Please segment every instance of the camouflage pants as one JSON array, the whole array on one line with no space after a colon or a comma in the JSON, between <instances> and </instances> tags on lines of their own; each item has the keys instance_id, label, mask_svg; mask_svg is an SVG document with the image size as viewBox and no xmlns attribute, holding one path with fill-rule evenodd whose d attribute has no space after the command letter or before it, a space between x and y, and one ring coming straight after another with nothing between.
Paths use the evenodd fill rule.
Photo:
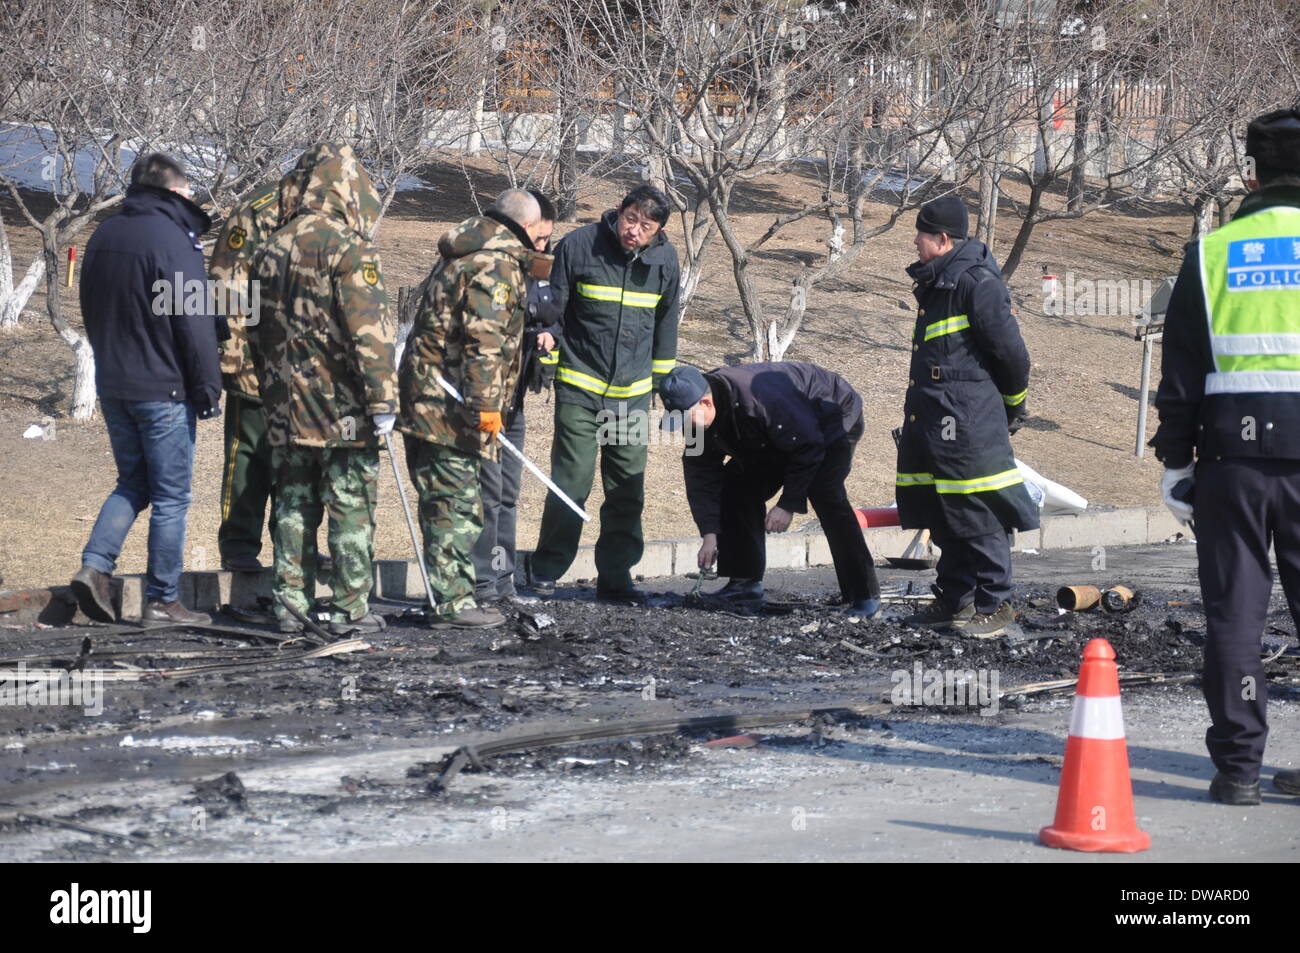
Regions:
<instances>
[{"instance_id":1,"label":"camouflage pants","mask_svg":"<svg viewBox=\"0 0 1300 953\"><path fill-rule=\"evenodd\" d=\"M480 457L448 447L408 437L405 441L407 466L418 496L418 519L424 544L424 559L440 615L453 615L475 605L476 574L471 553L482 529L482 511L480 491Z\"/></svg>"},{"instance_id":2,"label":"camouflage pants","mask_svg":"<svg viewBox=\"0 0 1300 953\"><path fill-rule=\"evenodd\" d=\"M304 615L312 605L316 584L315 541L322 516L328 512L328 546L333 561L331 622L354 622L366 615L372 583L373 540L379 465L378 448L322 448L292 445L272 447L275 519L273 596L277 598L276 615L284 620L291 617L278 602L281 597Z\"/></svg>"}]
</instances>

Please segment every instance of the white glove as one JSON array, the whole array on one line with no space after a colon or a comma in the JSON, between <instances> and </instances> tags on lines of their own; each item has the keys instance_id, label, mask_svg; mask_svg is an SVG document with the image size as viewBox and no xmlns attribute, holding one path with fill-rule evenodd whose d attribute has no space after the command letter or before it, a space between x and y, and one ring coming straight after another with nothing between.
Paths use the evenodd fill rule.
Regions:
<instances>
[{"instance_id":1,"label":"white glove","mask_svg":"<svg viewBox=\"0 0 1300 953\"><path fill-rule=\"evenodd\" d=\"M1194 477L1195 463L1178 469L1166 468L1161 479L1161 491L1164 502L1171 512L1180 523L1186 525L1190 524L1193 518L1193 508L1191 504L1174 498L1172 494L1175 486L1182 481Z\"/></svg>"},{"instance_id":2,"label":"white glove","mask_svg":"<svg viewBox=\"0 0 1300 953\"><path fill-rule=\"evenodd\" d=\"M374 431L375 435L381 437L391 433L393 430L396 419L396 414L387 413L373 414Z\"/></svg>"}]
</instances>

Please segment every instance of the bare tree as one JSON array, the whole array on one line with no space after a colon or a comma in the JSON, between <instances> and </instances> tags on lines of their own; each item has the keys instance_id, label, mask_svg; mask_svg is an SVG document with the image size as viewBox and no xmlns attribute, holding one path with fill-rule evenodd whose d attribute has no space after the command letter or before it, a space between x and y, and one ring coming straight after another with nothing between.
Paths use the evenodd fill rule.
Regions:
<instances>
[{"instance_id":1,"label":"bare tree","mask_svg":"<svg viewBox=\"0 0 1300 953\"><path fill-rule=\"evenodd\" d=\"M1030 96L1039 104L1031 124L1034 147L1033 160L1020 163L1030 196L1019 210L1021 223L1001 270L1008 278L1016 272L1035 228L1044 222L1081 217L1105 208L1145 200L1145 192L1162 186L1173 175L1197 180L1192 190L1206 193L1206 203L1225 186L1233 151L1224 133L1225 124L1241 112L1256 81L1266 46L1254 32L1265 28L1267 17L1227 22L1213 0L1182 0L1159 7L1118 3L1083 3L1058 9L1039 24L1020 52ZM1070 133L1059 131L1071 111L1076 121ZM1088 132L1095 116L1097 135ZM1062 186L1064 202L1053 193Z\"/></svg>"},{"instance_id":2,"label":"bare tree","mask_svg":"<svg viewBox=\"0 0 1300 953\"><path fill-rule=\"evenodd\" d=\"M11 68L3 94L7 114L39 145L41 176L49 185L49 199L22 189L10 170L0 173L0 184L8 191L24 220L40 234L48 315L55 330L75 354L72 417L83 420L94 413L93 355L87 339L67 322L62 310L58 267L62 252L99 214L119 203L124 189L122 152L125 131L133 135L136 150L168 137L186 106L186 96L168 84L160 53L175 53L185 42L171 5L124 2L91 6L63 0L20 6L6 5L0 15L0 58ZM141 116L152 117L148 126L130 119Z\"/></svg>"}]
</instances>

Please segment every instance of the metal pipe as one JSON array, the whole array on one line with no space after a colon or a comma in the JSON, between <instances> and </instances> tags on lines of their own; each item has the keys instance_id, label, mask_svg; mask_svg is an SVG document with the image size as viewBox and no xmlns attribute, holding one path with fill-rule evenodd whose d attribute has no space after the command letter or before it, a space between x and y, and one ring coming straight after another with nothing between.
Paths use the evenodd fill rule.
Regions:
<instances>
[{"instance_id":1,"label":"metal pipe","mask_svg":"<svg viewBox=\"0 0 1300 953\"><path fill-rule=\"evenodd\" d=\"M1135 449L1135 455L1139 458L1143 458L1145 451L1145 437L1153 346L1151 335L1143 335L1143 356L1139 394L1138 418Z\"/></svg>"},{"instance_id":2,"label":"metal pipe","mask_svg":"<svg viewBox=\"0 0 1300 953\"><path fill-rule=\"evenodd\" d=\"M559 498L585 522L589 522L591 518L582 507L577 504L512 443L502 432L498 431L496 437L498 442L522 461L525 466L552 492ZM440 386L459 403L464 404L464 399L454 386L449 383L440 375L434 375Z\"/></svg>"},{"instance_id":3,"label":"metal pipe","mask_svg":"<svg viewBox=\"0 0 1300 953\"><path fill-rule=\"evenodd\" d=\"M391 432L384 435L387 448L402 504L417 561L431 612L436 612L437 602L433 592L423 557L422 547L420 543L408 500L400 474L396 456L392 443L392 436Z\"/></svg>"},{"instance_id":4,"label":"metal pipe","mask_svg":"<svg viewBox=\"0 0 1300 953\"><path fill-rule=\"evenodd\" d=\"M1102 594L1100 589L1094 586L1066 586L1058 589L1056 596L1057 603L1061 608L1072 611L1085 611L1098 605L1102 599Z\"/></svg>"}]
</instances>

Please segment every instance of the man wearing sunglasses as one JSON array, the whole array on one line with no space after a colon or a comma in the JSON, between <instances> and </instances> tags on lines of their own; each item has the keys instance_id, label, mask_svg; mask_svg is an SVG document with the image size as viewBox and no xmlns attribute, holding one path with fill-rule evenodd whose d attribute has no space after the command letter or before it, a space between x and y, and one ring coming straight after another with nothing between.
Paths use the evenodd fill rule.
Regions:
<instances>
[{"instance_id":1,"label":"man wearing sunglasses","mask_svg":"<svg viewBox=\"0 0 1300 953\"><path fill-rule=\"evenodd\" d=\"M648 436L627 422L647 413L652 391L675 366L680 272L676 252L662 231L670 210L666 195L647 184L628 193L617 210L606 211L599 222L572 231L557 245L551 279L560 320L559 361L555 378L556 407L550 478L580 505L590 494L599 449L604 494L595 553L598 599L623 604L645 603L644 595L633 584L631 571L644 553L641 521ZM528 582L538 595L548 595L576 557L583 521L552 493L546 501L538 545L529 562Z\"/></svg>"}]
</instances>

